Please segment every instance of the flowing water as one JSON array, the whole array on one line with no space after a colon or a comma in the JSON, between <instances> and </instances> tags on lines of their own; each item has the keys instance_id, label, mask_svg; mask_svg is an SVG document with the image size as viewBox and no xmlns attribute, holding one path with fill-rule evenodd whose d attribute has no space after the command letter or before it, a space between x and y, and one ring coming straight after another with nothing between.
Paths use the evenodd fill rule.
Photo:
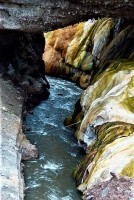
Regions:
<instances>
[{"instance_id":1,"label":"flowing water","mask_svg":"<svg viewBox=\"0 0 134 200\"><path fill-rule=\"evenodd\" d=\"M80 195L76 188L75 182L72 177L72 172L79 162L82 157L81 151L79 147L77 146L77 142L73 135L73 130L68 129L64 127L63 122L66 116L71 115L76 101L80 96L82 90L73 83L57 78L53 78L47 77L50 84L50 95L48 99L40 103L41 104L33 109L33 114L27 114L26 119L24 123L26 127L30 128L30 131L26 132L28 138L32 144L35 144L39 152L39 159L25 162L24 174L25 174L26 193L25 200L77 200L81 199Z\"/></svg>"}]
</instances>

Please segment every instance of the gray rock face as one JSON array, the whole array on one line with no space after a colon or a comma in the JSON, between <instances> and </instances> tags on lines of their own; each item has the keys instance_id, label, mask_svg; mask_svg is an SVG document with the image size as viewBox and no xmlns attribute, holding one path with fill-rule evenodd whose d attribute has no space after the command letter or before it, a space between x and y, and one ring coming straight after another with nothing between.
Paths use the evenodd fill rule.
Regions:
<instances>
[{"instance_id":1,"label":"gray rock face","mask_svg":"<svg viewBox=\"0 0 134 200\"><path fill-rule=\"evenodd\" d=\"M133 11L134 7L133 0L119 0L115 1L107 0L108 1L100 0L56 0L58 1L52 0L48 0L44 1L40 0L0 0L0 30L6 29L7 30L12 30L35 31L40 30L47 31L61 27L91 18L96 17L108 16L113 17L121 17L126 18L130 20L134 19Z\"/></svg>"},{"instance_id":2,"label":"gray rock face","mask_svg":"<svg viewBox=\"0 0 134 200\"><path fill-rule=\"evenodd\" d=\"M13 87L13 85L8 80L8 82L0 78L0 137L1 141L0 148L1 149L0 154L0 174L1 190L0 194L1 198L0 199L5 200L9 199L10 200L22 200L24 197L24 183L21 171L21 159L20 144L17 140L18 136L21 135L21 125L22 123L21 118L23 102L23 98L21 95L20 91Z\"/></svg>"}]
</instances>

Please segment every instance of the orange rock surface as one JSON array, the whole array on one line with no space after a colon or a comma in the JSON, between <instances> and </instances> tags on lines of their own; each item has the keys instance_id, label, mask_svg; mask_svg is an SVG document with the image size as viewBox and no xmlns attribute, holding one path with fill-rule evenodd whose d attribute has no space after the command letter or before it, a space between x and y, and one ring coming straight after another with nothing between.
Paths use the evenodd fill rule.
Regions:
<instances>
[{"instance_id":1,"label":"orange rock surface","mask_svg":"<svg viewBox=\"0 0 134 200\"><path fill-rule=\"evenodd\" d=\"M67 48L69 44L73 38L79 26L80 25L76 25L72 26L69 26L62 29L60 29L43 34L45 35L43 36L47 37L45 48L45 51L43 55L43 60L45 61L46 71L47 74L55 74L55 75L60 73L60 64L64 59L66 55Z\"/></svg>"}]
</instances>

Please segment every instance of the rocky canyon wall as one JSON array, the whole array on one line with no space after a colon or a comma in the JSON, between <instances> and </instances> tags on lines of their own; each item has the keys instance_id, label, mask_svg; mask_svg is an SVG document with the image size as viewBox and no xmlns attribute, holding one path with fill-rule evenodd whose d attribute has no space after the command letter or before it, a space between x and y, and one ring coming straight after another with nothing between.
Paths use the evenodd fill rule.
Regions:
<instances>
[{"instance_id":1,"label":"rocky canyon wall","mask_svg":"<svg viewBox=\"0 0 134 200\"><path fill-rule=\"evenodd\" d=\"M86 156L74 172L74 177L77 183L78 189L83 192L83 200L94 199L100 200L105 199L121 199L126 200L133 197L134 169L134 153L133 155L134 147L133 148L134 140L134 95L134 28L133 24L124 23L122 20L116 20L112 18L103 18L98 20L92 20L54 31L45 33L46 43L46 50L43 57L46 62L46 73L58 76L68 77L72 80L77 82L82 88L87 88L83 93L81 98L76 104L74 114L65 120L65 124L68 125L81 121L81 123L75 126L76 130L75 135L77 137L79 145L83 147L86 152Z\"/></svg>"},{"instance_id":2,"label":"rocky canyon wall","mask_svg":"<svg viewBox=\"0 0 134 200\"><path fill-rule=\"evenodd\" d=\"M25 134L22 131L22 112L24 100L24 96L22 95L22 91L18 88L14 87L12 81L10 80L4 80L4 79L0 77L0 148L0 198L3 200L23 200L24 198L24 191L25 185L24 183L22 169L23 171L23 165L20 160L26 160L30 159L37 158L38 154L35 145L30 144L30 143L26 138Z\"/></svg>"},{"instance_id":3,"label":"rocky canyon wall","mask_svg":"<svg viewBox=\"0 0 134 200\"><path fill-rule=\"evenodd\" d=\"M74 174L74 176L77 181L78 189L84 192L84 199L88 199L90 192L96 185L101 185L105 181L109 181L113 175L114 177L119 176L119 177L126 176L131 178L134 177L134 172L133 168L134 164L134 156L133 152L134 148L133 146L134 142L134 104L133 106L134 98L134 61L124 60L117 60L111 62L107 68L96 78L95 77L94 83L85 90L81 98L81 105L82 109L83 117L81 124L77 129L75 134L81 145L86 144L85 147L87 155L80 165L78 167ZM131 194L127 194L122 193L122 199L126 199L133 196L133 184L134 180L131 180L128 188L126 189L124 186L124 190L131 190ZM120 183L118 189L116 184L113 188L116 190L117 200L121 194ZM112 192L109 187L106 197L110 195L115 192ZM102 199L103 195L100 197L96 199ZM95 197L95 189L93 195ZM100 186L96 187L99 191L99 187ZM109 197L113 198L114 195Z\"/></svg>"},{"instance_id":4,"label":"rocky canyon wall","mask_svg":"<svg viewBox=\"0 0 134 200\"><path fill-rule=\"evenodd\" d=\"M92 198L100 200L107 197L112 192L117 194L116 199L124 199L128 197L132 198L132 186L133 180L129 177L133 177L133 144L134 118L133 109L134 95L133 90L134 80L133 76L134 62L134 28L131 22L134 20L133 9L133 0L124 1L120 0L116 1L112 1L64 0L53 1L29 0L0 0L0 71L4 79L10 79L15 86L19 86L24 94L25 103L30 108L49 95L49 85L44 76L44 64L41 60L41 55L44 48L44 39L39 31L45 31L52 30L92 18L96 19L103 16L116 18L105 18L97 20L90 20L59 31L50 32L45 35L47 40L46 51L44 58L46 61L46 69L47 73L59 76L69 77L82 87L87 88L76 105L74 115L68 118L65 123L70 124L82 119L82 123L78 126L75 134L78 140L80 145L84 146L87 153L86 157L77 168L74 174L78 187L83 192L85 200ZM21 114L22 102L12 102L11 98L20 98L20 95L15 96L16 90L11 85L12 94L7 93L3 98L7 105L1 104L3 127L7 125L8 130L1 132L4 136L3 153L9 147L8 151L9 155L3 164L5 172L9 172L11 151L14 156L12 161L17 161L15 165L16 173L13 177L9 174L11 181L8 177L8 174L2 175L4 188L3 193L6 199L23 199L23 182L20 172L21 168L20 165L21 155L19 146L23 140L23 134L17 139L18 135L21 131ZM4 83L2 86L3 95L12 82ZM17 194L5 187L4 181L7 181L11 190L13 185ZM19 115L14 115L14 111L20 106ZM115 184L114 190L111 190L112 187L111 182ZM103 188L101 196L99 190L101 186ZM11 130L15 136L11 137ZM7 145L10 141L11 138L11 146ZM125 189L126 193L119 192ZM8 116L11 121L6 121ZM125 21L117 17L125 18ZM18 142L17 150L16 148L16 142ZM109 184L110 189L105 185ZM21 186L21 195L19 189ZM24 143L24 151L26 150Z\"/></svg>"},{"instance_id":5,"label":"rocky canyon wall","mask_svg":"<svg viewBox=\"0 0 134 200\"><path fill-rule=\"evenodd\" d=\"M13 200L24 199L24 190L25 186L22 173L23 167L21 160L26 160L37 157L38 153L36 147L27 140L25 135L22 130L22 122L23 114L26 113L26 109L29 109L36 105L43 99L47 98L49 94L49 84L45 77L44 63L42 60L42 55L44 48L45 43L44 38L42 33L37 33L31 34L18 31L0 31L0 144L1 148L0 159L0 193L1 199L6 200Z\"/></svg>"},{"instance_id":6,"label":"rocky canyon wall","mask_svg":"<svg viewBox=\"0 0 134 200\"><path fill-rule=\"evenodd\" d=\"M44 34L46 41L45 51L43 55L44 60L46 65L46 73L50 75L57 76L61 76L72 80L76 82L80 87L85 88L90 85L92 81L91 79L96 72L107 65L110 60L121 59L133 59L133 53L134 49L133 40L134 30L133 25L129 25L123 20L119 19L107 18L103 18L98 20L90 20L78 24L54 31L48 32Z\"/></svg>"},{"instance_id":7,"label":"rocky canyon wall","mask_svg":"<svg viewBox=\"0 0 134 200\"><path fill-rule=\"evenodd\" d=\"M42 99L47 98L49 94L49 85L45 77L45 73L44 64L42 60L42 54L44 47L45 43L44 40L42 33L38 33L30 34L22 32L12 31L1 31L0 34L0 72L5 79L10 79L13 83L15 85L21 88L23 91L25 98L25 103L29 107L31 107L36 104Z\"/></svg>"},{"instance_id":8,"label":"rocky canyon wall","mask_svg":"<svg viewBox=\"0 0 134 200\"><path fill-rule=\"evenodd\" d=\"M0 3L0 29L11 30L17 30L30 31L28 32L35 31L40 31L38 30L46 31L56 29L62 27L82 21L95 17L95 18L100 17L108 16L113 17L119 17L126 18L130 20L134 19L133 10L134 6L133 4L133 0L129 0L125 1L121 0L114 1L106 0L108 1L98 0L56 0L58 1L48 0L44 1L40 0L1 0Z\"/></svg>"}]
</instances>

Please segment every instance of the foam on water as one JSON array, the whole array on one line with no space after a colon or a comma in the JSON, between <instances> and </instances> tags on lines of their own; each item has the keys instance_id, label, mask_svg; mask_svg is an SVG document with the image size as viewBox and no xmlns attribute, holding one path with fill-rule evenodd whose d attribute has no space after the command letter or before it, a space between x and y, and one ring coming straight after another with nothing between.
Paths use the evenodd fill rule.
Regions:
<instances>
[{"instance_id":1,"label":"foam on water","mask_svg":"<svg viewBox=\"0 0 134 200\"><path fill-rule=\"evenodd\" d=\"M39 106L38 106L33 109L33 114L27 114L25 124L28 127L27 136L31 143L35 144L38 149L39 153L39 158L33 161L27 161L24 163L26 167L24 168L26 188L27 188L26 193L25 200L80 200L81 198L79 192L77 191L75 183L72 177L72 172L79 162L83 156L81 153L73 134L73 130L65 128L63 124L64 120L67 116L72 114L74 107L74 105L78 98L80 97L82 90L76 86L72 83L58 78L48 78L50 85L50 92L51 94L47 100L41 102Z\"/></svg>"},{"instance_id":2,"label":"foam on water","mask_svg":"<svg viewBox=\"0 0 134 200\"><path fill-rule=\"evenodd\" d=\"M50 170L54 172L57 171L58 171L63 168L62 164L59 164L58 162L58 164L47 161L47 163L43 165L41 165L42 168L46 170Z\"/></svg>"}]
</instances>

